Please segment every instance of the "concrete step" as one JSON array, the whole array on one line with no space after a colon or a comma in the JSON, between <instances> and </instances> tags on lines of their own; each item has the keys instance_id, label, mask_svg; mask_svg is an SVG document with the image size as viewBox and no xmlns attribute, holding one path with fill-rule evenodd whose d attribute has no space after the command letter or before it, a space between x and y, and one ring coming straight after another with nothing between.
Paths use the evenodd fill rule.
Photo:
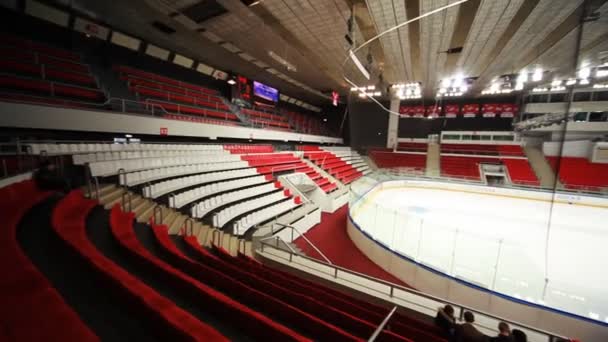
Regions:
<instances>
[{"instance_id":1,"label":"concrete step","mask_svg":"<svg viewBox=\"0 0 608 342\"><path fill-rule=\"evenodd\" d=\"M202 224L201 223L201 227L197 236L197 239L202 246L209 247L211 246L211 244L213 233L213 232L217 230L208 225Z\"/></svg>"},{"instance_id":2,"label":"concrete step","mask_svg":"<svg viewBox=\"0 0 608 342\"><path fill-rule=\"evenodd\" d=\"M99 193L101 197L107 194L117 188L117 184L100 184L100 189ZM88 190L86 186L82 186L81 189L85 195L85 196L89 196L91 198L88 193ZM95 186L92 186L92 198L96 198L96 193L94 187Z\"/></svg>"},{"instance_id":3,"label":"concrete step","mask_svg":"<svg viewBox=\"0 0 608 342\"><path fill-rule=\"evenodd\" d=\"M540 148L532 146L524 146L524 151L533 170L536 174L539 180L542 187L552 188L555 184L559 188L563 188L562 184L556 178L555 172L551 167Z\"/></svg>"},{"instance_id":4,"label":"concrete step","mask_svg":"<svg viewBox=\"0 0 608 342\"><path fill-rule=\"evenodd\" d=\"M154 201L148 199L144 199L133 211L136 217L137 221L143 223L148 222L149 218L152 216L153 210L156 204Z\"/></svg>"},{"instance_id":5,"label":"concrete step","mask_svg":"<svg viewBox=\"0 0 608 342\"><path fill-rule=\"evenodd\" d=\"M169 227L169 233L172 234L179 234L180 231L184 224L184 223L188 217L188 216L180 214L179 214L171 224Z\"/></svg>"},{"instance_id":6,"label":"concrete step","mask_svg":"<svg viewBox=\"0 0 608 342\"><path fill-rule=\"evenodd\" d=\"M117 187L102 196L100 196L99 202L103 205L105 209L111 209L115 203L119 203L120 202L122 198L122 194L126 192L127 191L123 188L119 188Z\"/></svg>"}]
</instances>

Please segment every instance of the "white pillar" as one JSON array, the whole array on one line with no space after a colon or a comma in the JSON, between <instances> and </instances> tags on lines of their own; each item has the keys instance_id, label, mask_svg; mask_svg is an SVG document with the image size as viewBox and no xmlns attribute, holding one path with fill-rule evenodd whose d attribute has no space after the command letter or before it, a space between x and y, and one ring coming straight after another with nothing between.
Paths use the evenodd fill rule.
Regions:
<instances>
[{"instance_id":1,"label":"white pillar","mask_svg":"<svg viewBox=\"0 0 608 342\"><path fill-rule=\"evenodd\" d=\"M396 150L398 142L398 136L399 116L394 114L389 114L388 124L387 139L387 143L386 147L391 149ZM396 98L392 98L390 102L390 107L389 107L392 112L399 113L400 99Z\"/></svg>"}]
</instances>

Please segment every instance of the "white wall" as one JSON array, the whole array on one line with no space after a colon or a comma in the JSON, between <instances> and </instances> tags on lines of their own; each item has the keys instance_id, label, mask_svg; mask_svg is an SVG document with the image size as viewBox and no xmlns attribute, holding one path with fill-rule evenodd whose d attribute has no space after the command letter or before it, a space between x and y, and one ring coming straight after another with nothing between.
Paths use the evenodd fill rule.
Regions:
<instances>
[{"instance_id":1,"label":"white wall","mask_svg":"<svg viewBox=\"0 0 608 342\"><path fill-rule=\"evenodd\" d=\"M576 157L589 158L591 154L592 145L591 141L587 140L583 140L579 141L567 141L563 142L559 141L555 142L543 142L543 153L547 156L560 156L560 147L563 144L562 154L561 155L567 157Z\"/></svg>"}]
</instances>

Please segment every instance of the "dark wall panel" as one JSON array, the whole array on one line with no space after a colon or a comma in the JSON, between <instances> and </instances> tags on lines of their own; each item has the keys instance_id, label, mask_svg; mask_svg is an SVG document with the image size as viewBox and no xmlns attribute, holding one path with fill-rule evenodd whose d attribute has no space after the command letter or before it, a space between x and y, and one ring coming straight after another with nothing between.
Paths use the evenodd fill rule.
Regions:
<instances>
[{"instance_id":1,"label":"dark wall panel","mask_svg":"<svg viewBox=\"0 0 608 342\"><path fill-rule=\"evenodd\" d=\"M381 147L385 147L386 143L388 126L388 113L382 110L377 104L369 102L349 102L349 116L350 134L349 136L350 146L354 148Z\"/></svg>"},{"instance_id":2,"label":"dark wall panel","mask_svg":"<svg viewBox=\"0 0 608 342\"><path fill-rule=\"evenodd\" d=\"M447 119L443 118L437 119L415 118L408 118L400 119L399 126L399 137L404 138L425 138L431 134L439 134L443 131L512 131L512 118L459 118Z\"/></svg>"}]
</instances>

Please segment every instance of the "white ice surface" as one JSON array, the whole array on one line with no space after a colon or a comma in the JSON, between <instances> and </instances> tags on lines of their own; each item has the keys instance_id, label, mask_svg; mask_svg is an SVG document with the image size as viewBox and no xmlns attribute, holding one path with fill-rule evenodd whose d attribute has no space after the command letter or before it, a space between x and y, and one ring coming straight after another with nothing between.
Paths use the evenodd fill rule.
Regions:
<instances>
[{"instance_id":1,"label":"white ice surface","mask_svg":"<svg viewBox=\"0 0 608 342\"><path fill-rule=\"evenodd\" d=\"M360 209L353 213L354 221L381 242L398 252L445 273L510 296L603 321L608 323L608 209L597 207L498 196L447 190L404 187L380 190L365 198ZM545 290L545 270L549 281ZM548 229L550 233L547 245Z\"/></svg>"}]
</instances>

